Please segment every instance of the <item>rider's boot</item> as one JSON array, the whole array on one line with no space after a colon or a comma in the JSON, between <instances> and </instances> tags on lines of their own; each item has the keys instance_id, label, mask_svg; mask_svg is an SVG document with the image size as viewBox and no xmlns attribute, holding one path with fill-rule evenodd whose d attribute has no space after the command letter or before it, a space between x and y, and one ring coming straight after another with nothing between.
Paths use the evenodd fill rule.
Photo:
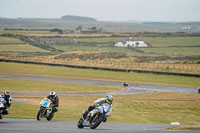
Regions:
<instances>
[{"instance_id":1,"label":"rider's boot","mask_svg":"<svg viewBox=\"0 0 200 133\"><path fill-rule=\"evenodd\" d=\"M87 109L86 111L83 111L82 114L83 118L86 119L88 114L88 113Z\"/></svg>"},{"instance_id":2,"label":"rider's boot","mask_svg":"<svg viewBox=\"0 0 200 133\"><path fill-rule=\"evenodd\" d=\"M3 115L7 115L9 110L8 108L5 108L3 112Z\"/></svg>"},{"instance_id":3,"label":"rider's boot","mask_svg":"<svg viewBox=\"0 0 200 133\"><path fill-rule=\"evenodd\" d=\"M86 126L89 126L90 124L91 116L90 112L89 114L87 114L86 118L84 123L85 123Z\"/></svg>"}]
</instances>

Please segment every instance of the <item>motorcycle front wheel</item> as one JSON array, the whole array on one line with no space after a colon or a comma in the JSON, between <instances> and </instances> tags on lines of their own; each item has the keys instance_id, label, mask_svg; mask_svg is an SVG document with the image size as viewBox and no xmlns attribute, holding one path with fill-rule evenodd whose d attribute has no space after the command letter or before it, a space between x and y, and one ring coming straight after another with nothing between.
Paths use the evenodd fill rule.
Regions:
<instances>
[{"instance_id":1,"label":"motorcycle front wheel","mask_svg":"<svg viewBox=\"0 0 200 133\"><path fill-rule=\"evenodd\" d=\"M44 113L44 109L40 109L37 115L37 120L40 121L41 120Z\"/></svg>"},{"instance_id":2,"label":"motorcycle front wheel","mask_svg":"<svg viewBox=\"0 0 200 133\"><path fill-rule=\"evenodd\" d=\"M79 128L83 128L84 127L83 124L83 119L82 118L78 121L77 126Z\"/></svg>"},{"instance_id":3,"label":"motorcycle front wheel","mask_svg":"<svg viewBox=\"0 0 200 133\"><path fill-rule=\"evenodd\" d=\"M92 117L91 124L90 128L93 129L97 128L103 120L103 118L102 118L100 113L97 113L96 115Z\"/></svg>"}]
</instances>

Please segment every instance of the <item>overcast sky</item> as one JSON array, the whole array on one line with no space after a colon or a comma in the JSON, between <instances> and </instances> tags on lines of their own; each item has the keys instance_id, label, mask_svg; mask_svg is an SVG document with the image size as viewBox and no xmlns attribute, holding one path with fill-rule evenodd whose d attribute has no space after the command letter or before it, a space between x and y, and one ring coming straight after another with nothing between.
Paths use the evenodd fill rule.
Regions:
<instances>
[{"instance_id":1,"label":"overcast sky","mask_svg":"<svg viewBox=\"0 0 200 133\"><path fill-rule=\"evenodd\" d=\"M64 15L72 15L92 17L100 21L127 21L131 20L138 21L200 21L200 0L0 0L0 17L11 18L16 18L20 17L25 18L59 18Z\"/></svg>"}]
</instances>

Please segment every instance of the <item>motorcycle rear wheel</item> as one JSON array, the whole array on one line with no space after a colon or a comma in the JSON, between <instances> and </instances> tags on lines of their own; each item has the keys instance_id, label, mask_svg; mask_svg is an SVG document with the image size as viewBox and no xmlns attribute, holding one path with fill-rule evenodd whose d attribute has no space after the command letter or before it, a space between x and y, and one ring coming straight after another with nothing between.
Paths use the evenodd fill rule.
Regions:
<instances>
[{"instance_id":1,"label":"motorcycle rear wheel","mask_svg":"<svg viewBox=\"0 0 200 133\"><path fill-rule=\"evenodd\" d=\"M51 121L54 115L53 113L50 113L48 117L46 119L49 121Z\"/></svg>"}]
</instances>

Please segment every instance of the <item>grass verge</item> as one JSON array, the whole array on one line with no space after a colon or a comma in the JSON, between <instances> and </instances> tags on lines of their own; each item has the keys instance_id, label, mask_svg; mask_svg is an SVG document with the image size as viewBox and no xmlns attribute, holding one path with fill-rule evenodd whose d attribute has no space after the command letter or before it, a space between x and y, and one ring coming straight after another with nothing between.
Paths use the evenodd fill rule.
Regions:
<instances>
[{"instance_id":1,"label":"grass verge","mask_svg":"<svg viewBox=\"0 0 200 133\"><path fill-rule=\"evenodd\" d=\"M178 122L182 125L199 125L200 119L200 98L198 94L180 93L171 93L163 92L161 93L151 93L147 94L114 96L113 109L112 116L107 120L110 122L117 122L140 123L150 123L169 124L174 121ZM99 98L105 96L59 96L60 100L60 104L59 111L55 115L55 120L76 121L80 118L82 111L87 109L87 106L93 104L93 101ZM25 104L13 103L10 109L10 114L5 117L26 118L30 118L35 119L37 112L39 109L39 102L46 96L37 96L17 95L13 95L14 98L25 101L29 104Z\"/></svg>"},{"instance_id":2,"label":"grass verge","mask_svg":"<svg viewBox=\"0 0 200 133\"><path fill-rule=\"evenodd\" d=\"M200 86L200 78L192 77L177 76L169 75L146 74L142 73L135 73L131 72L131 73L120 72L104 71L101 70L83 69L70 68L62 67L47 66L41 65L24 64L14 63L7 63L1 62L0 65L0 74L4 74L25 75L39 76L50 77L55 77L68 78L85 79L96 80L113 81L117 81L121 82L124 81L137 83L156 84L168 85L175 86L179 86L192 87L196 88Z\"/></svg>"},{"instance_id":3,"label":"grass verge","mask_svg":"<svg viewBox=\"0 0 200 133\"><path fill-rule=\"evenodd\" d=\"M80 92L78 93L85 92L111 92L123 90L121 89L123 88L117 87L108 86L94 85L76 84L72 83L54 82L40 81L30 80L12 79L8 79L0 78L0 91L9 90L12 92L20 91L25 92L49 92L53 90L57 92L73 93Z\"/></svg>"},{"instance_id":4,"label":"grass verge","mask_svg":"<svg viewBox=\"0 0 200 133\"><path fill-rule=\"evenodd\" d=\"M170 130L200 130L200 125L195 125L197 126L175 126L167 129Z\"/></svg>"}]
</instances>

